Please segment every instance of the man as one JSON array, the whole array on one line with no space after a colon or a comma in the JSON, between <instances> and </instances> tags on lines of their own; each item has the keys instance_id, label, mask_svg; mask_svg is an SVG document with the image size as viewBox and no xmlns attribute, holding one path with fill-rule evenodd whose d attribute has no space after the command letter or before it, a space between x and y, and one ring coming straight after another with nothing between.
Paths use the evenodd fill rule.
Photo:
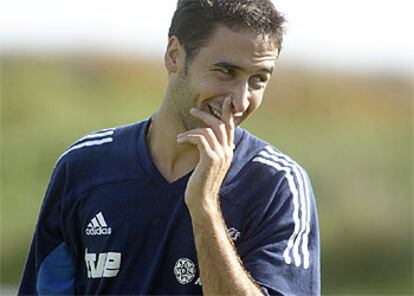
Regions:
<instances>
[{"instance_id":1,"label":"man","mask_svg":"<svg viewBox=\"0 0 414 296\"><path fill-rule=\"evenodd\" d=\"M72 145L58 160L43 204L20 289L19 294L126 294L287 295L316 295L320 294L319 275L319 237L315 204L307 175L299 165L274 148L237 126L259 107L281 46L283 18L268 0L225 1L221 0L179 0L171 25L164 63L170 75L161 107L150 119L134 124L88 134Z\"/></svg>"}]
</instances>

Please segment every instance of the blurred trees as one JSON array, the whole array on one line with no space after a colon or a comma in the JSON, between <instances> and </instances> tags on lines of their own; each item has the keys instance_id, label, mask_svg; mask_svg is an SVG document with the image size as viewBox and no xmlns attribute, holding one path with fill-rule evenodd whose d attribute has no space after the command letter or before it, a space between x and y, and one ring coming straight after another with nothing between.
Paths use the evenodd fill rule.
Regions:
<instances>
[{"instance_id":1,"label":"blurred trees","mask_svg":"<svg viewBox=\"0 0 414 296\"><path fill-rule=\"evenodd\" d=\"M322 252L322 285L324 294L412 294L413 260L413 87L410 77L373 74L355 74L324 71L313 71L284 66L277 68L267 91L262 108L243 126L291 156L306 168L311 178L318 203ZM167 79L167 74L160 63L149 61L117 58L72 56L62 57L39 57L3 55L1 59L1 283L17 284L27 252L43 196L55 161L68 145L89 131L130 123L150 116L160 102Z\"/></svg>"}]
</instances>

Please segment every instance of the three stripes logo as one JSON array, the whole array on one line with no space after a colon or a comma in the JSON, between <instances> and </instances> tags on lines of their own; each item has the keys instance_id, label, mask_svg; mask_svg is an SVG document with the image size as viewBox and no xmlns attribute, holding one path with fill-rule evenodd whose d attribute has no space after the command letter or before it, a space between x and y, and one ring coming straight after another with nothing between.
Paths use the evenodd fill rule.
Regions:
<instances>
[{"instance_id":1,"label":"three stripes logo","mask_svg":"<svg viewBox=\"0 0 414 296\"><path fill-rule=\"evenodd\" d=\"M109 128L111 129L106 129L94 132L91 133L81 138L77 141L68 149L61 155L57 161L58 162L66 155L71 152L76 150L81 149L88 147L98 146L109 143L113 142L113 135L115 131L115 128Z\"/></svg>"},{"instance_id":2,"label":"three stripes logo","mask_svg":"<svg viewBox=\"0 0 414 296\"><path fill-rule=\"evenodd\" d=\"M292 220L294 223L294 229L288 241L283 254L284 260L286 264L294 264L298 267L302 265L307 270L310 265L309 240L311 213L311 197L312 195L308 176L301 166L285 155L269 146L266 146L252 161L257 162L267 165L285 173L289 188L292 194L292 203L293 207Z\"/></svg>"},{"instance_id":3,"label":"three stripes logo","mask_svg":"<svg viewBox=\"0 0 414 296\"><path fill-rule=\"evenodd\" d=\"M102 212L99 212L99 213L95 215L95 217L91 219L91 221L87 226L85 230L86 235L91 236L110 235L111 233L111 229L107 224L103 216Z\"/></svg>"}]
</instances>

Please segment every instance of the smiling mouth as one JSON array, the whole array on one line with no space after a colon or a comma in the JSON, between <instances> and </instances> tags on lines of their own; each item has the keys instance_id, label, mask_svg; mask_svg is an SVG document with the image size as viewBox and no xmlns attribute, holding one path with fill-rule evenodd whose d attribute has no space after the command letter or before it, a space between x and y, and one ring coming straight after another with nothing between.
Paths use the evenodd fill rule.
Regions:
<instances>
[{"instance_id":1,"label":"smiling mouth","mask_svg":"<svg viewBox=\"0 0 414 296\"><path fill-rule=\"evenodd\" d=\"M209 109L210 113L218 119L220 120L222 119L221 117L221 113L216 110L209 105L207 105Z\"/></svg>"}]
</instances>

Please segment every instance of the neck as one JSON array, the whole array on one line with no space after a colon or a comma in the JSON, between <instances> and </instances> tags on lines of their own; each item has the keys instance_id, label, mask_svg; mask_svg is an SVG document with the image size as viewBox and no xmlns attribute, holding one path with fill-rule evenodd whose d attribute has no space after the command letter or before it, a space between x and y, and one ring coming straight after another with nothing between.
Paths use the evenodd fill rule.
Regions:
<instances>
[{"instance_id":1,"label":"neck","mask_svg":"<svg viewBox=\"0 0 414 296\"><path fill-rule=\"evenodd\" d=\"M180 122L172 110L175 110L169 106L167 102L171 100L164 99L156 115L152 119L151 125L148 131L147 142L151 156L157 169L166 180L171 183L177 180L192 170L193 170L199 159L199 153L196 146L188 144L178 144L176 140L178 134L186 130L185 129Z\"/></svg>"}]
</instances>

